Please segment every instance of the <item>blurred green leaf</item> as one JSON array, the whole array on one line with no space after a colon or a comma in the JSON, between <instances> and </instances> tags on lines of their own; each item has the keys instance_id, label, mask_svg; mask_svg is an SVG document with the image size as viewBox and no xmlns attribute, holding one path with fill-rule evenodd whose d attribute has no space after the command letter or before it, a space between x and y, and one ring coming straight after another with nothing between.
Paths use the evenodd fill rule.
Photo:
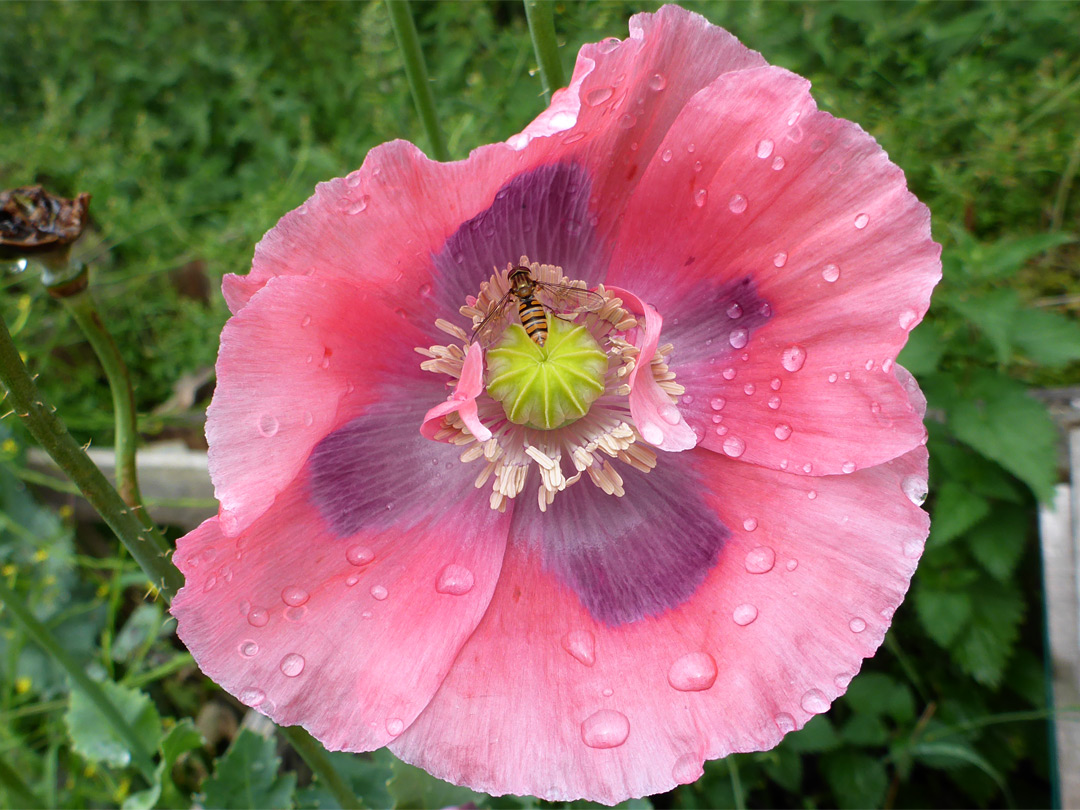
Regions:
<instances>
[{"instance_id":1,"label":"blurred green leaf","mask_svg":"<svg viewBox=\"0 0 1080 810\"><path fill-rule=\"evenodd\" d=\"M947 348L947 343L941 333L940 329L934 321L924 321L909 334L908 340L904 348L898 356L897 362L917 377L921 375L930 373L936 370Z\"/></svg>"},{"instance_id":2,"label":"blurred green leaf","mask_svg":"<svg viewBox=\"0 0 1080 810\"><path fill-rule=\"evenodd\" d=\"M179 757L183 754L201 747L203 743L202 737L190 718L183 718L169 732L161 742L161 758L155 770L153 784L147 789L131 795L124 800L122 806L122 810L148 810L157 806L168 808L187 807L190 803L186 796L182 796L173 783L171 773L173 767Z\"/></svg>"},{"instance_id":3,"label":"blurred green leaf","mask_svg":"<svg viewBox=\"0 0 1080 810\"><path fill-rule=\"evenodd\" d=\"M995 508L991 517L979 524L967 533L967 542L973 555L992 576L1000 581L1007 581L1014 572L1025 547L1030 528L1031 517L1028 510L1016 506L1002 505Z\"/></svg>"},{"instance_id":4,"label":"blurred green leaf","mask_svg":"<svg viewBox=\"0 0 1080 810\"><path fill-rule=\"evenodd\" d=\"M74 750L90 762L121 766L130 764L131 754L126 742L80 689L73 688L65 721ZM131 726L148 751L156 751L162 736L161 722L156 708L148 696L137 690L108 681L99 684L105 694Z\"/></svg>"},{"instance_id":5,"label":"blurred green leaf","mask_svg":"<svg viewBox=\"0 0 1080 810\"><path fill-rule=\"evenodd\" d=\"M961 535L989 514L991 505L987 500L971 492L960 482L946 481L938 487L933 503L930 542L936 545L945 545Z\"/></svg>"},{"instance_id":6,"label":"blurred green leaf","mask_svg":"<svg viewBox=\"0 0 1080 810\"><path fill-rule=\"evenodd\" d=\"M1013 334L1016 316L1020 308L1019 296L1013 289L993 290L968 298L951 301L951 306L978 327L994 348L997 362L1003 366L1011 360L1013 350Z\"/></svg>"},{"instance_id":7,"label":"blurred green leaf","mask_svg":"<svg viewBox=\"0 0 1080 810\"><path fill-rule=\"evenodd\" d=\"M905 684L884 673L876 672L867 672L856 677L849 686L845 699L856 713L867 716L888 716L897 722L906 722L912 720L915 714L915 703L910 688Z\"/></svg>"},{"instance_id":8,"label":"blurred green leaf","mask_svg":"<svg viewBox=\"0 0 1080 810\"><path fill-rule=\"evenodd\" d=\"M863 753L850 751L839 751L826 755L822 760L822 770L838 807L855 809L882 806L888 785L888 776L884 765L881 760Z\"/></svg>"},{"instance_id":9,"label":"blurred green leaf","mask_svg":"<svg viewBox=\"0 0 1080 810\"><path fill-rule=\"evenodd\" d=\"M789 750L801 753L814 753L834 750L841 746L841 741L834 728L830 719L824 715L817 715L809 720L803 729L787 735L781 744Z\"/></svg>"},{"instance_id":10,"label":"blurred green leaf","mask_svg":"<svg viewBox=\"0 0 1080 810\"><path fill-rule=\"evenodd\" d=\"M981 684L997 689L1019 634L1019 625L1024 615L1025 603L1013 583L994 583L986 582L974 591L974 603L977 608L973 613L969 626L956 642L951 651L961 668Z\"/></svg>"},{"instance_id":11,"label":"blurred green leaf","mask_svg":"<svg viewBox=\"0 0 1080 810\"><path fill-rule=\"evenodd\" d=\"M355 754L343 752L327 752L326 756L335 769L365 806L369 808L386 808L391 806L393 801L386 785L393 775L390 764L396 760L387 749L383 748L369 754ZM315 810L331 810L339 807L338 801L317 777L310 785L297 792L297 807Z\"/></svg>"},{"instance_id":12,"label":"blurred green leaf","mask_svg":"<svg viewBox=\"0 0 1080 810\"><path fill-rule=\"evenodd\" d=\"M936 590L922 585L920 580L914 590L914 604L920 623L927 635L943 648L948 648L968 623L972 615L974 606L972 597L966 591L944 590Z\"/></svg>"},{"instance_id":13,"label":"blurred green leaf","mask_svg":"<svg viewBox=\"0 0 1080 810\"><path fill-rule=\"evenodd\" d=\"M482 801L484 796L467 788L454 785L436 778L416 767L395 759L390 765L392 776L387 784L387 788L395 808L441 808L464 804L468 802L478 803Z\"/></svg>"},{"instance_id":14,"label":"blurred green leaf","mask_svg":"<svg viewBox=\"0 0 1080 810\"><path fill-rule=\"evenodd\" d=\"M1003 793L1008 794L1008 788L1002 775L982 756L965 742L946 741L918 742L910 748L910 752L920 761L933 768L948 769L966 766L974 766L992 779Z\"/></svg>"},{"instance_id":15,"label":"blurred green leaf","mask_svg":"<svg viewBox=\"0 0 1080 810\"><path fill-rule=\"evenodd\" d=\"M130 615L113 643L111 653L113 660L123 662L129 659L139 649L151 643L161 629L163 616L163 608L158 602L140 604Z\"/></svg>"},{"instance_id":16,"label":"blurred green leaf","mask_svg":"<svg viewBox=\"0 0 1080 810\"><path fill-rule=\"evenodd\" d=\"M224 810L247 810L251 808L292 808L292 796L296 783L296 773L279 774L280 760L275 754L276 744L273 738L265 738L247 729L242 729L225 754L217 761L214 773L203 785L203 806Z\"/></svg>"},{"instance_id":17,"label":"blurred green leaf","mask_svg":"<svg viewBox=\"0 0 1080 810\"><path fill-rule=\"evenodd\" d=\"M1075 241L1075 237L1067 233L1052 232L1017 238L1006 238L994 243L975 245L964 259L965 269L971 277L982 280L999 280L1013 275L1030 259L1055 247Z\"/></svg>"},{"instance_id":18,"label":"blurred green leaf","mask_svg":"<svg viewBox=\"0 0 1080 810\"><path fill-rule=\"evenodd\" d=\"M1054 312L1036 309L1022 309L1017 313L1013 329L1013 340L1026 356L1036 363L1052 367L1060 366L1080 358L1080 325Z\"/></svg>"}]
</instances>

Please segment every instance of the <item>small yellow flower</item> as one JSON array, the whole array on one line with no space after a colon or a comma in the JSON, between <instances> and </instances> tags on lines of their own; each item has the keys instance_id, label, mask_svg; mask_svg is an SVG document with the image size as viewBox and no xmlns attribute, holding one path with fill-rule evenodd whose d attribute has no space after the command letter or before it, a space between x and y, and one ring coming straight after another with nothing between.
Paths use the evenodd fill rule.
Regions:
<instances>
[{"instance_id":1,"label":"small yellow flower","mask_svg":"<svg viewBox=\"0 0 1080 810\"><path fill-rule=\"evenodd\" d=\"M32 680L28 677L17 677L14 683L16 693L21 695L26 693L32 688Z\"/></svg>"},{"instance_id":2,"label":"small yellow flower","mask_svg":"<svg viewBox=\"0 0 1080 810\"><path fill-rule=\"evenodd\" d=\"M39 549L34 553L33 558L35 562L42 562L49 558L49 552L45 549Z\"/></svg>"},{"instance_id":3,"label":"small yellow flower","mask_svg":"<svg viewBox=\"0 0 1080 810\"><path fill-rule=\"evenodd\" d=\"M6 455L14 455L18 449L18 445L14 440L9 438L3 441L2 445L0 447Z\"/></svg>"},{"instance_id":4,"label":"small yellow flower","mask_svg":"<svg viewBox=\"0 0 1080 810\"><path fill-rule=\"evenodd\" d=\"M13 564L9 563L3 566L0 570L3 576L8 577L14 577L17 571L17 567Z\"/></svg>"},{"instance_id":5,"label":"small yellow flower","mask_svg":"<svg viewBox=\"0 0 1080 810\"><path fill-rule=\"evenodd\" d=\"M58 512L61 518L65 520L70 519L73 515L74 511L72 506L68 504L64 504L59 508Z\"/></svg>"}]
</instances>

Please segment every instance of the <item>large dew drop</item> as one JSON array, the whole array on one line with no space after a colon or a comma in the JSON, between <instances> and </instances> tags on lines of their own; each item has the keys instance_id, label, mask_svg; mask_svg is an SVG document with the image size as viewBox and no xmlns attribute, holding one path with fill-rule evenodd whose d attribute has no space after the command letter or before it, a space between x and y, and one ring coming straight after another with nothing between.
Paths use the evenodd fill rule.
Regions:
<instances>
[{"instance_id":1,"label":"large dew drop","mask_svg":"<svg viewBox=\"0 0 1080 810\"><path fill-rule=\"evenodd\" d=\"M733 612L733 621L740 626L746 626L754 622L758 616L758 609L753 604L745 603L737 606Z\"/></svg>"},{"instance_id":2,"label":"large dew drop","mask_svg":"<svg viewBox=\"0 0 1080 810\"><path fill-rule=\"evenodd\" d=\"M805 349L798 345L792 345L784 350L781 357L781 363L784 369L793 373L799 371L803 366L805 362L807 354Z\"/></svg>"},{"instance_id":3,"label":"large dew drop","mask_svg":"<svg viewBox=\"0 0 1080 810\"><path fill-rule=\"evenodd\" d=\"M281 661L279 667L281 672L288 677L297 677L303 672L306 662L302 655L291 653L285 656Z\"/></svg>"},{"instance_id":4,"label":"large dew drop","mask_svg":"<svg viewBox=\"0 0 1080 810\"><path fill-rule=\"evenodd\" d=\"M436 586L436 591L443 594L459 596L468 593L474 585L474 576L471 570L463 566L455 564L450 564L443 568L437 579Z\"/></svg>"},{"instance_id":5,"label":"large dew drop","mask_svg":"<svg viewBox=\"0 0 1080 810\"><path fill-rule=\"evenodd\" d=\"M289 586L284 588L281 594L282 601L291 607L298 607L304 605L310 598L308 592L303 589L296 586Z\"/></svg>"},{"instance_id":6,"label":"large dew drop","mask_svg":"<svg viewBox=\"0 0 1080 810\"><path fill-rule=\"evenodd\" d=\"M690 784L698 780L704 773L703 765L701 757L691 754L684 754L677 759L672 770L672 777L677 784Z\"/></svg>"},{"instance_id":7,"label":"large dew drop","mask_svg":"<svg viewBox=\"0 0 1080 810\"><path fill-rule=\"evenodd\" d=\"M592 633L586 630L576 630L568 633L563 637L561 642L564 649L574 658L585 666L590 667L595 663L595 639Z\"/></svg>"},{"instance_id":8,"label":"large dew drop","mask_svg":"<svg viewBox=\"0 0 1080 810\"><path fill-rule=\"evenodd\" d=\"M818 689L810 689L802 696L801 703L802 708L809 713L814 714L821 714L827 711L829 707L829 702L825 695Z\"/></svg>"},{"instance_id":9,"label":"large dew drop","mask_svg":"<svg viewBox=\"0 0 1080 810\"><path fill-rule=\"evenodd\" d=\"M694 652L682 656L671 665L668 672L668 682L674 689L685 692L709 690L715 682L718 672L716 663L712 656L705 652Z\"/></svg>"},{"instance_id":10,"label":"large dew drop","mask_svg":"<svg viewBox=\"0 0 1080 810\"><path fill-rule=\"evenodd\" d=\"M629 736L630 726L628 718L618 710L602 709L589 716L581 723L581 733L582 741L588 746L595 749L606 749L615 748L623 744Z\"/></svg>"},{"instance_id":11,"label":"large dew drop","mask_svg":"<svg viewBox=\"0 0 1080 810\"><path fill-rule=\"evenodd\" d=\"M358 566L362 566L368 564L374 560L375 554L371 548L363 545L355 545L348 548L346 552L346 559L351 565Z\"/></svg>"},{"instance_id":12,"label":"large dew drop","mask_svg":"<svg viewBox=\"0 0 1080 810\"><path fill-rule=\"evenodd\" d=\"M745 442L738 437L730 436L724 440L722 447L725 454L730 457L737 458L743 455L745 451Z\"/></svg>"},{"instance_id":13,"label":"large dew drop","mask_svg":"<svg viewBox=\"0 0 1080 810\"><path fill-rule=\"evenodd\" d=\"M745 567L748 572L752 574L763 574L772 570L775 564L775 553L773 549L767 546L758 546L750 551L746 556L745 561Z\"/></svg>"}]
</instances>

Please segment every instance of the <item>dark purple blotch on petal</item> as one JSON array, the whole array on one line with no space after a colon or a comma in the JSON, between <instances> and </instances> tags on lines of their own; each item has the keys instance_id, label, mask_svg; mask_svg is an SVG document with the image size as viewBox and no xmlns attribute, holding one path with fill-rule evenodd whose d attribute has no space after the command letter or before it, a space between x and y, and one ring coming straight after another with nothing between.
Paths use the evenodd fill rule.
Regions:
<instances>
[{"instance_id":1,"label":"dark purple blotch on petal","mask_svg":"<svg viewBox=\"0 0 1080 810\"><path fill-rule=\"evenodd\" d=\"M490 207L464 223L448 239L443 248L434 259L439 288L438 299L456 307L463 305L467 296L477 294L480 284L491 276L495 268L502 269L526 254L532 261L560 265L569 277L585 279L592 287L600 282L600 268L595 260L596 242L588 208L591 181L583 168L569 164L551 164L525 172L504 185L495 195Z\"/></svg>"},{"instance_id":2,"label":"dark purple blotch on petal","mask_svg":"<svg viewBox=\"0 0 1080 810\"><path fill-rule=\"evenodd\" d=\"M715 564L730 532L699 496L702 488L688 464L673 464L663 457L658 467L648 474L620 466L626 493L622 498L608 495L585 479L558 494L546 513L541 513L533 498L521 498L515 508L510 538L540 548L544 567L576 593L592 617L613 627L672 610L690 598Z\"/></svg>"},{"instance_id":3,"label":"dark purple blotch on petal","mask_svg":"<svg viewBox=\"0 0 1080 810\"><path fill-rule=\"evenodd\" d=\"M363 529L383 529L392 525L404 528L414 526L430 516L459 509L463 498L488 496L472 486L477 471L459 461L460 447L424 439L417 429L429 404L424 401L409 402L410 392L391 397L327 436L317 444L308 460L309 491L312 502L338 536L347 537Z\"/></svg>"}]
</instances>

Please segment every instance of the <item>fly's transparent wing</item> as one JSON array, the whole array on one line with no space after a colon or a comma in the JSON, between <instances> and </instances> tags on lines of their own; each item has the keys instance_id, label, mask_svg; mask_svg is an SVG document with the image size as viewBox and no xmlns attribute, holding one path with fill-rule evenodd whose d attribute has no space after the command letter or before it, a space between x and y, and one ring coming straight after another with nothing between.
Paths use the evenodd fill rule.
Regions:
<instances>
[{"instance_id":1,"label":"fly's transparent wing","mask_svg":"<svg viewBox=\"0 0 1080 810\"><path fill-rule=\"evenodd\" d=\"M471 342L478 342L485 350L495 343L506 327L509 313L508 305L513 295L509 290L490 311L484 319L473 331L471 338Z\"/></svg>"},{"instance_id":2,"label":"fly's transparent wing","mask_svg":"<svg viewBox=\"0 0 1080 810\"><path fill-rule=\"evenodd\" d=\"M569 314L598 311L605 305L605 299L600 294L575 286L535 281L535 296L546 308L557 314Z\"/></svg>"}]
</instances>

